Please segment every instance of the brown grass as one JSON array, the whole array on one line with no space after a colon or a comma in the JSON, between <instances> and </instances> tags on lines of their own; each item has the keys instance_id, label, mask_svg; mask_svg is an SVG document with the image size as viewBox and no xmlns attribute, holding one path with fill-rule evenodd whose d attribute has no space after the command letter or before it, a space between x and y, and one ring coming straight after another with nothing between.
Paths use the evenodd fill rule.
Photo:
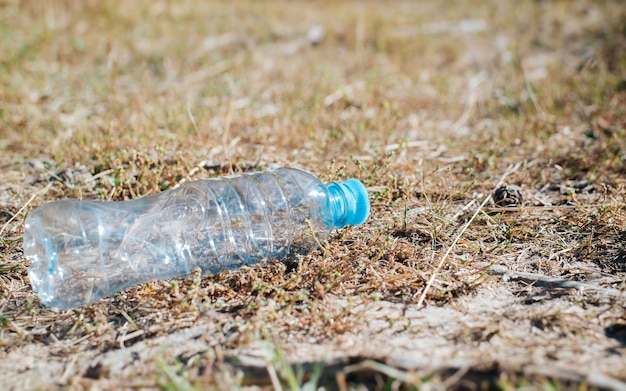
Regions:
<instances>
[{"instance_id":1,"label":"brown grass","mask_svg":"<svg viewBox=\"0 0 626 391\"><path fill-rule=\"evenodd\" d=\"M344 2L56 1L0 0L0 375L9 389L98 388L229 389L253 385L289 389L317 384L328 389L465 388L615 388L626 388L626 303L623 298L510 278L517 273L529 273L626 292L626 10L619 1L439 2ZM23 219L30 209L47 201L71 197L125 200L155 193L192 179L288 165L307 169L326 181L356 176L369 187L373 215L363 227L340 230L318 251L284 263L270 260L263 266L210 277L148 282L84 308L64 311L43 307L29 285L22 248ZM505 181L521 187L526 204L522 207L496 208L488 202L460 237L459 232L509 167L520 165ZM317 24L326 30L318 46L307 41L307 31ZM511 272L509 278L490 274L490 265L501 265ZM440 269L436 267L457 236L458 240ZM424 294L425 308L416 305Z\"/></svg>"}]
</instances>

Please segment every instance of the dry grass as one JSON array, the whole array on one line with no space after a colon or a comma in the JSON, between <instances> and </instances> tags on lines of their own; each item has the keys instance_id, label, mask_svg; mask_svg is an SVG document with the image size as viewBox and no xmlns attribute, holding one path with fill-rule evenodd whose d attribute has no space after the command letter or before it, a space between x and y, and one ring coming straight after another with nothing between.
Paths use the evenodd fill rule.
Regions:
<instances>
[{"instance_id":1,"label":"dry grass","mask_svg":"<svg viewBox=\"0 0 626 391\"><path fill-rule=\"evenodd\" d=\"M318 385L345 389L450 388L587 387L626 388L626 300L596 293L626 289L626 11L620 1L451 2L345 2L51 1L3 0L0 5L0 376L10 388L98 388L228 389L252 385L288 389ZM42 306L30 287L21 245L22 222L29 209L50 200L72 197L124 200L158 192L188 180L284 165L304 168L327 180L356 176L369 187L373 215L363 227L342 230L316 252L285 263L269 261L265 266L211 277L149 282L84 308L64 312ZM524 207L496 208L491 204L479 212L439 270L437 266L462 228L509 167L521 165L505 182L522 187ZM600 290L582 291L528 283L518 272L589 284ZM327 33L317 46L307 41L307 31L318 24ZM491 264L507 268L509 278L489 274ZM416 305L423 294L426 308Z\"/></svg>"}]
</instances>

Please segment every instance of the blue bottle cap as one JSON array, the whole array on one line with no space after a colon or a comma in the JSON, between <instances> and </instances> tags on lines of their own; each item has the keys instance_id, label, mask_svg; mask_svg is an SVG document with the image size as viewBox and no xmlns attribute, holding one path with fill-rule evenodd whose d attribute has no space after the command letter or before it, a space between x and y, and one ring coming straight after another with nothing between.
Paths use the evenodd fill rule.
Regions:
<instances>
[{"instance_id":1,"label":"blue bottle cap","mask_svg":"<svg viewBox=\"0 0 626 391\"><path fill-rule=\"evenodd\" d=\"M327 187L330 193L330 205L333 216L333 225L339 229L347 225L359 225L365 222L370 212L370 204L365 186L358 179L350 179L341 183L333 182L328 184Z\"/></svg>"}]
</instances>

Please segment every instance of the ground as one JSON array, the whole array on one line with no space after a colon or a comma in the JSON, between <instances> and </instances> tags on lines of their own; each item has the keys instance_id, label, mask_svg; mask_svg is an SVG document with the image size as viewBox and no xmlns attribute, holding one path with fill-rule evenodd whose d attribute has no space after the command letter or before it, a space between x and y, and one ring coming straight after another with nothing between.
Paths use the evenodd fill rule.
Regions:
<instances>
[{"instance_id":1,"label":"ground","mask_svg":"<svg viewBox=\"0 0 626 391\"><path fill-rule=\"evenodd\" d=\"M620 1L458 1L348 2L56 1L1 0L0 9L0 373L4 389L239 389L378 389L587 388L626 389L626 9ZM122 201L156 193L193 180L280 166L304 168L326 182L355 176L367 186L373 209L365 225L338 230L315 251L286 261L268 260L258 267L212 276L191 275L172 280L147 282L85 307L68 310L46 308L31 288L22 247L23 221L32 209L48 201L70 198ZM524 201L496 203L492 195L502 184Z\"/></svg>"}]
</instances>

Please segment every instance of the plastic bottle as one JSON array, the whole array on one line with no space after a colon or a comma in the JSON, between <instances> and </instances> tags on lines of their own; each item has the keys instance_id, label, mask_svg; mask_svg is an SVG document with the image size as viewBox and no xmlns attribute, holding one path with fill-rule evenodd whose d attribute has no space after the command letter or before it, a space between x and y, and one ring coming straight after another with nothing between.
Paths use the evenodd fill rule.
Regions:
<instances>
[{"instance_id":1,"label":"plastic bottle","mask_svg":"<svg viewBox=\"0 0 626 391\"><path fill-rule=\"evenodd\" d=\"M24 255L31 263L28 272L33 287L45 305L62 308L71 308L88 304L137 284L156 279L166 279L190 273L199 266L205 274L213 274L257 263L266 258L282 258L311 250L319 240L327 239L333 228L363 224L369 213L369 203L365 187L356 179L325 185L308 172L290 168L281 168L276 170L188 182L175 189L129 201L115 202L64 200L47 203L30 212L25 222Z\"/></svg>"}]
</instances>

